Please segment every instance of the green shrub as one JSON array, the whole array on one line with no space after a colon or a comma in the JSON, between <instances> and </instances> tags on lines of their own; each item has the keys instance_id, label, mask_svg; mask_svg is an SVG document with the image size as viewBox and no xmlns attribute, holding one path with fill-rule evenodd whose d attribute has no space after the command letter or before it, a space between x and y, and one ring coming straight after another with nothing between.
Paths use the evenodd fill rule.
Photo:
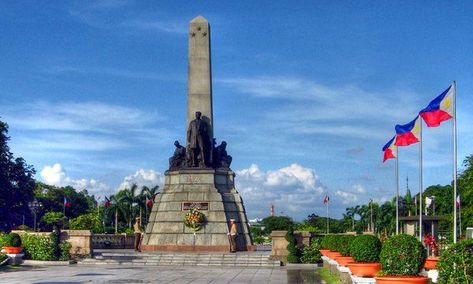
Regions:
<instances>
[{"instance_id":1,"label":"green shrub","mask_svg":"<svg viewBox=\"0 0 473 284\"><path fill-rule=\"evenodd\" d=\"M351 242L349 249L349 253L352 258L357 262L378 262L381 249L381 243L379 239L375 236L371 235L359 235L354 238Z\"/></svg>"},{"instance_id":2,"label":"green shrub","mask_svg":"<svg viewBox=\"0 0 473 284\"><path fill-rule=\"evenodd\" d=\"M287 249L289 253L287 257L287 261L290 263L300 263L301 251L301 250L297 245L297 241L294 235L294 231L292 227L290 227L287 232L285 238L288 242Z\"/></svg>"},{"instance_id":3,"label":"green shrub","mask_svg":"<svg viewBox=\"0 0 473 284\"><path fill-rule=\"evenodd\" d=\"M439 260L438 265L439 274L438 283L473 283L473 239L467 239L457 243L453 245L442 254Z\"/></svg>"},{"instance_id":4,"label":"green shrub","mask_svg":"<svg viewBox=\"0 0 473 284\"><path fill-rule=\"evenodd\" d=\"M336 238L339 236L335 235L325 235L322 240L322 242L321 244L324 249L328 249L332 251L336 251L338 239Z\"/></svg>"},{"instance_id":5,"label":"green shrub","mask_svg":"<svg viewBox=\"0 0 473 284\"><path fill-rule=\"evenodd\" d=\"M89 214L84 214L70 220L69 224L69 228L75 230L89 230L94 233L99 233L103 232L103 227L101 224L99 216L95 213L87 213Z\"/></svg>"},{"instance_id":6,"label":"green shrub","mask_svg":"<svg viewBox=\"0 0 473 284\"><path fill-rule=\"evenodd\" d=\"M380 258L382 269L381 273L384 275L417 275L421 270L423 268L426 257L426 251L421 242L416 237L405 234L400 234L389 238L383 243Z\"/></svg>"},{"instance_id":7,"label":"green shrub","mask_svg":"<svg viewBox=\"0 0 473 284\"><path fill-rule=\"evenodd\" d=\"M64 261L66 261L70 259L71 258L70 251L71 247L72 249L72 244L68 242L64 242L60 244L60 250L61 252L59 260Z\"/></svg>"},{"instance_id":8,"label":"green shrub","mask_svg":"<svg viewBox=\"0 0 473 284\"><path fill-rule=\"evenodd\" d=\"M320 261L321 259L321 254L319 250L320 250L321 246L321 239L319 238L314 238L316 239L312 239L310 246L306 246L303 250L301 259L302 263L316 263Z\"/></svg>"},{"instance_id":9,"label":"green shrub","mask_svg":"<svg viewBox=\"0 0 473 284\"><path fill-rule=\"evenodd\" d=\"M17 233L10 233L3 237L3 246L10 247L21 247L22 243L21 238Z\"/></svg>"},{"instance_id":10,"label":"green shrub","mask_svg":"<svg viewBox=\"0 0 473 284\"><path fill-rule=\"evenodd\" d=\"M6 234L2 232L0 232L0 247L2 247L5 240L5 238L7 234Z\"/></svg>"},{"instance_id":11,"label":"green shrub","mask_svg":"<svg viewBox=\"0 0 473 284\"><path fill-rule=\"evenodd\" d=\"M54 245L52 240L50 236L40 236L29 234L24 234L21 236L25 252L24 259L41 260L56 260L53 249L51 249Z\"/></svg>"},{"instance_id":12,"label":"green shrub","mask_svg":"<svg viewBox=\"0 0 473 284\"><path fill-rule=\"evenodd\" d=\"M338 242L337 243L338 247L337 251L343 255L341 256L350 256L350 246L355 237L354 235L341 235L343 236L338 236L340 237Z\"/></svg>"}]
</instances>

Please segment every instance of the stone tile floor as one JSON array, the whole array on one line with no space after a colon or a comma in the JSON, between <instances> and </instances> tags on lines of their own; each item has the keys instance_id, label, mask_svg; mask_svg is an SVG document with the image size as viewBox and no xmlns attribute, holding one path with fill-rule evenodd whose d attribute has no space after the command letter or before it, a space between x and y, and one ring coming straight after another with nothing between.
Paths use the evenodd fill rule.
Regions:
<instances>
[{"instance_id":1,"label":"stone tile floor","mask_svg":"<svg viewBox=\"0 0 473 284\"><path fill-rule=\"evenodd\" d=\"M241 268L199 267L167 266L141 267L128 267L103 265L97 266L72 265L63 267L53 266L32 267L22 266L17 268L5 269L0 270L0 283L34 283L38 284L47 283L148 283L323 283L314 269L286 268L287 267L269 268Z\"/></svg>"}]
</instances>

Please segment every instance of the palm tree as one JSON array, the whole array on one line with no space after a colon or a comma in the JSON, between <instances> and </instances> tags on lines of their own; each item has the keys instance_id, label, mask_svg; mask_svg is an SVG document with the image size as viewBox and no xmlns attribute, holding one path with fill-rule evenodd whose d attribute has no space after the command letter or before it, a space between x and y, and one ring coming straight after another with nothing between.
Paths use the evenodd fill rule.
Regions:
<instances>
[{"instance_id":1,"label":"palm tree","mask_svg":"<svg viewBox=\"0 0 473 284\"><path fill-rule=\"evenodd\" d=\"M148 222L149 207L146 201L147 200L151 201L154 203L155 196L159 193L159 186L157 185L151 188L150 188L146 186L142 186L141 192L140 195L143 202L143 207L145 211L146 223ZM145 222L142 223L145 224ZM141 214L141 209L140 212Z\"/></svg>"},{"instance_id":2,"label":"palm tree","mask_svg":"<svg viewBox=\"0 0 473 284\"><path fill-rule=\"evenodd\" d=\"M126 216L126 205L124 202L123 197L121 197L117 195L111 195L109 198L105 197L106 202L105 208L106 206L105 213L108 216L114 215L115 219L115 234L119 233L118 232L118 216L120 212L122 216Z\"/></svg>"},{"instance_id":3,"label":"palm tree","mask_svg":"<svg viewBox=\"0 0 473 284\"><path fill-rule=\"evenodd\" d=\"M134 205L138 204L139 206L140 202L140 198L137 194L138 185L134 184L129 188L130 189L126 188L125 189L120 191L117 195L120 195L123 199L123 201L126 205L127 211L126 218L130 229L132 226L132 221L135 217L137 214L136 209L135 211Z\"/></svg>"}]
</instances>

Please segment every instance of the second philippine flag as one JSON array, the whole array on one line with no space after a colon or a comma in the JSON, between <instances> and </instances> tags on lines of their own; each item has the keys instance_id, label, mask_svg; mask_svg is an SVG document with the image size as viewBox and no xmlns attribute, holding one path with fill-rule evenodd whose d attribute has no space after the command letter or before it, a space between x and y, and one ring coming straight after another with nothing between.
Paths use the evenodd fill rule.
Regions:
<instances>
[{"instance_id":1,"label":"second philippine flag","mask_svg":"<svg viewBox=\"0 0 473 284\"><path fill-rule=\"evenodd\" d=\"M426 123L428 127L437 127L444 121L451 119L453 116L453 109L454 89L451 85L443 92L433 100L429 104L428 106L419 112L420 115Z\"/></svg>"},{"instance_id":2,"label":"second philippine flag","mask_svg":"<svg viewBox=\"0 0 473 284\"><path fill-rule=\"evenodd\" d=\"M395 135L388 143L386 143L382 149L384 153L383 163L387 160L392 158L396 158L396 149L397 147L394 142L396 137Z\"/></svg>"},{"instance_id":3,"label":"second philippine flag","mask_svg":"<svg viewBox=\"0 0 473 284\"><path fill-rule=\"evenodd\" d=\"M395 145L398 146L407 146L416 143L420 142L420 130L421 124L420 126L421 121L418 115L415 119L408 123L403 125L397 125L395 126L396 134L396 138Z\"/></svg>"}]
</instances>

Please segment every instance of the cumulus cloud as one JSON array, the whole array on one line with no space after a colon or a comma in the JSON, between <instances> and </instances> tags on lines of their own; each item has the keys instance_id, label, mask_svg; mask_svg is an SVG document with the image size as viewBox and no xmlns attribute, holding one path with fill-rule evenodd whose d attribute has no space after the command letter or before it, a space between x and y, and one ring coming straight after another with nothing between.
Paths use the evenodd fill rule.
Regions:
<instances>
[{"instance_id":1,"label":"cumulus cloud","mask_svg":"<svg viewBox=\"0 0 473 284\"><path fill-rule=\"evenodd\" d=\"M157 185L162 188L164 181L164 176L162 173L152 170L140 169L133 174L125 177L122 182L118 187L118 190L122 190L131 187L135 183L140 189L142 186L153 187Z\"/></svg>"},{"instance_id":2,"label":"cumulus cloud","mask_svg":"<svg viewBox=\"0 0 473 284\"><path fill-rule=\"evenodd\" d=\"M66 171L59 162L51 166L48 165L43 168L40 173L43 182L49 185L60 186L58 187L67 186L71 186L80 191L86 189L89 193L97 196L101 196L106 195L111 192L111 188L106 184L99 181L95 179L73 179L67 176Z\"/></svg>"},{"instance_id":3,"label":"cumulus cloud","mask_svg":"<svg viewBox=\"0 0 473 284\"><path fill-rule=\"evenodd\" d=\"M241 194L244 199L247 212L250 217L264 217L269 215L269 208L270 204L274 204L279 215L282 211L285 215L295 216L299 220L314 212L317 203L322 208L322 197L324 190L323 186L319 183L319 178L313 169L304 167L298 164L292 164L287 167L272 171L262 171L256 164L252 164L249 168L236 171L237 175L236 182L237 189Z\"/></svg>"}]
</instances>

